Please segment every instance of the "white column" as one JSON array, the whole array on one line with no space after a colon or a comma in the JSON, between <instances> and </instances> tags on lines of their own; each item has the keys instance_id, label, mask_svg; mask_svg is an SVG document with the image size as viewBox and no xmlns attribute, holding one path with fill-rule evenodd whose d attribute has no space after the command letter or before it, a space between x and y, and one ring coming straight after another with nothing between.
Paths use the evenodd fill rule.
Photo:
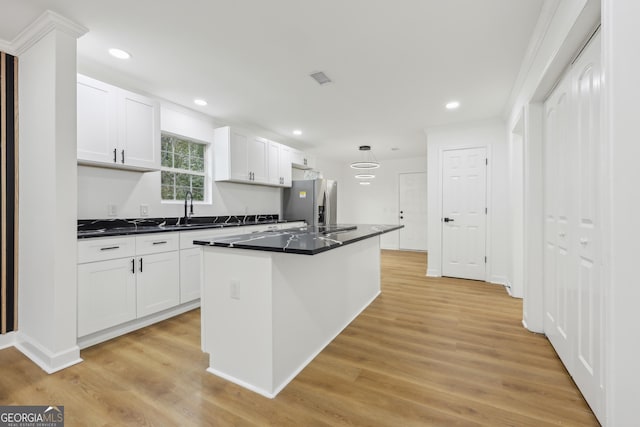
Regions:
<instances>
[{"instance_id":1,"label":"white column","mask_svg":"<svg viewBox=\"0 0 640 427\"><path fill-rule=\"evenodd\" d=\"M17 48L19 59L19 165L20 169L19 260L19 317L17 347L47 372L54 372L81 361L76 343L76 233L77 211L76 122L76 39L84 30L57 15L47 12L17 38L22 45Z\"/></svg>"}]
</instances>

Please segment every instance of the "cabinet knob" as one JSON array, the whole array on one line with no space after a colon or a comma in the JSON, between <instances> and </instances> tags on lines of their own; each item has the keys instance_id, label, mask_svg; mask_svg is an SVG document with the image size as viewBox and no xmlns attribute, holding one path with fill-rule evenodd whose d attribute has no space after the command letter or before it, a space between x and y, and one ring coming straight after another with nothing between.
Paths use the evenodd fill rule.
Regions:
<instances>
[{"instance_id":1,"label":"cabinet knob","mask_svg":"<svg viewBox=\"0 0 640 427\"><path fill-rule=\"evenodd\" d=\"M580 240L580 244L583 246L585 246L589 243L589 239L585 238L581 238Z\"/></svg>"}]
</instances>

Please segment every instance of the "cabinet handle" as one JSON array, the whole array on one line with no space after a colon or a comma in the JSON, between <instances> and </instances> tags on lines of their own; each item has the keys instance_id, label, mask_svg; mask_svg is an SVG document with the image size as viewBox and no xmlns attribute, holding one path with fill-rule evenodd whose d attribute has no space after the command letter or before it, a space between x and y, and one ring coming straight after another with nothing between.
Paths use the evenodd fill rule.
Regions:
<instances>
[{"instance_id":1,"label":"cabinet handle","mask_svg":"<svg viewBox=\"0 0 640 427\"><path fill-rule=\"evenodd\" d=\"M166 241L155 241L157 242L153 242L152 245L156 245L165 244L168 242Z\"/></svg>"},{"instance_id":2,"label":"cabinet handle","mask_svg":"<svg viewBox=\"0 0 640 427\"><path fill-rule=\"evenodd\" d=\"M113 159L114 163L118 162L117 161L117 150L118 149L114 148L113 153L114 158Z\"/></svg>"},{"instance_id":3,"label":"cabinet handle","mask_svg":"<svg viewBox=\"0 0 640 427\"><path fill-rule=\"evenodd\" d=\"M134 257L131 261L132 265L132 271L131 269L132 274L135 274L135 261Z\"/></svg>"},{"instance_id":4,"label":"cabinet handle","mask_svg":"<svg viewBox=\"0 0 640 427\"><path fill-rule=\"evenodd\" d=\"M124 148L121 152L121 157L123 165L125 162L125 156L124 152L125 154Z\"/></svg>"},{"instance_id":5,"label":"cabinet handle","mask_svg":"<svg viewBox=\"0 0 640 427\"><path fill-rule=\"evenodd\" d=\"M103 247L99 249L102 251L103 251L119 249L119 246L112 246L110 247Z\"/></svg>"},{"instance_id":6,"label":"cabinet handle","mask_svg":"<svg viewBox=\"0 0 640 427\"><path fill-rule=\"evenodd\" d=\"M139 270L142 274L143 270L143 258L140 258L140 270Z\"/></svg>"}]
</instances>

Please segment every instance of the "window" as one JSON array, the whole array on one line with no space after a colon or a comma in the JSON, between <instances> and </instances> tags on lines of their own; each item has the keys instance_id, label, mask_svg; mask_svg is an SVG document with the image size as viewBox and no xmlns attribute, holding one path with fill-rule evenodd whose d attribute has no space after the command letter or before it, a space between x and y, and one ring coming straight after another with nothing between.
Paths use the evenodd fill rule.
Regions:
<instances>
[{"instance_id":1,"label":"window","mask_svg":"<svg viewBox=\"0 0 640 427\"><path fill-rule=\"evenodd\" d=\"M184 200L188 190L192 192L194 201L205 201L206 195L205 187L206 177L206 144L184 138L163 133L161 139L161 197L163 201Z\"/></svg>"}]
</instances>

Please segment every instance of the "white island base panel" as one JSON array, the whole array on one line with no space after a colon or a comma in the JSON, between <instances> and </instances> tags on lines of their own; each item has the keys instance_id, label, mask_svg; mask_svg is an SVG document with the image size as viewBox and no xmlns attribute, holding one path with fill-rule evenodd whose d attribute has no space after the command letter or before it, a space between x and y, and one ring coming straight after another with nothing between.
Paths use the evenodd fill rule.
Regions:
<instances>
[{"instance_id":1,"label":"white island base panel","mask_svg":"<svg viewBox=\"0 0 640 427\"><path fill-rule=\"evenodd\" d=\"M202 324L203 348L210 356L210 366L207 371L272 399L326 346L380 294L380 237L376 236L315 255L303 255L209 246L203 248L203 265Z\"/></svg>"}]
</instances>

